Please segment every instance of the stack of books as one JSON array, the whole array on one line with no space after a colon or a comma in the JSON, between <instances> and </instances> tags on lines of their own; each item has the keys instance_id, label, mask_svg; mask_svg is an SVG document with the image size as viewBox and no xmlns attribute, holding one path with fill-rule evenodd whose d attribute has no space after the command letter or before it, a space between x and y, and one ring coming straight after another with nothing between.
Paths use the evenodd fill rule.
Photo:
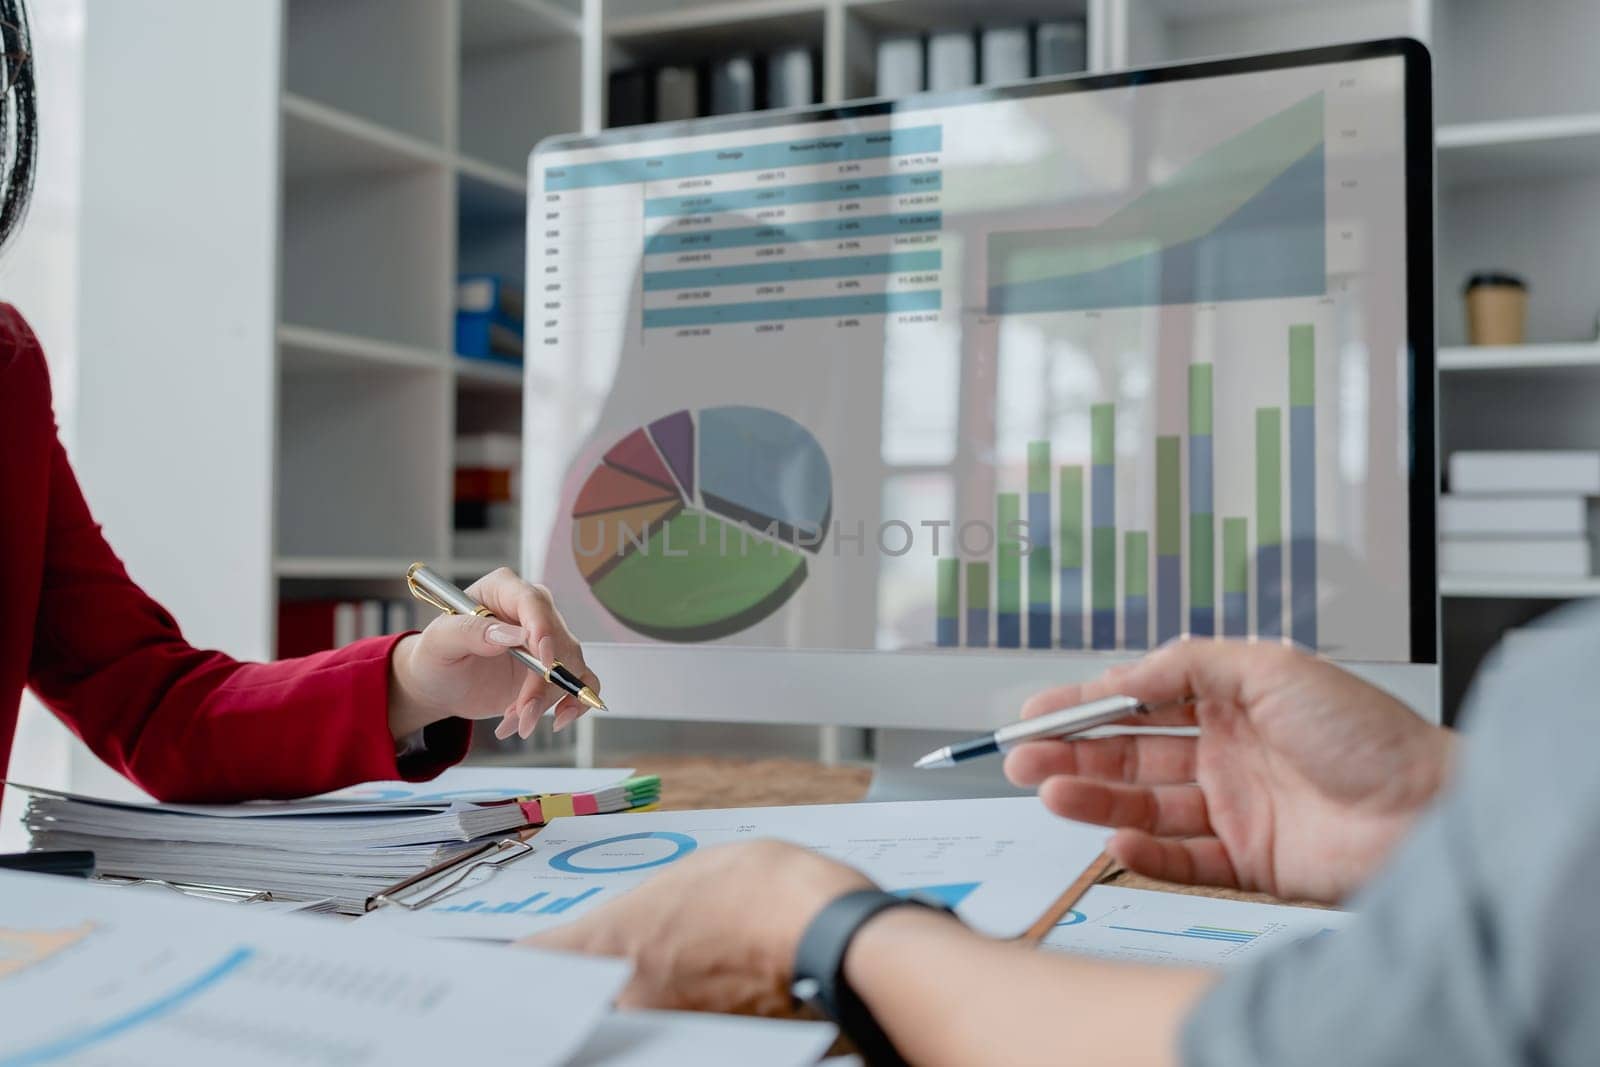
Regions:
<instances>
[{"instance_id":1,"label":"stack of books","mask_svg":"<svg viewBox=\"0 0 1600 1067\"><path fill-rule=\"evenodd\" d=\"M518 487L521 458L521 439L514 434L483 433L458 437L455 443L454 500L453 512L454 550L457 557L515 562L517 557L520 514Z\"/></svg>"},{"instance_id":2,"label":"stack of books","mask_svg":"<svg viewBox=\"0 0 1600 1067\"><path fill-rule=\"evenodd\" d=\"M631 778L631 769L574 770L457 768L428 783L378 782L304 800L228 805L188 805L116 801L19 785L30 797L23 817L35 849L91 850L96 856L96 875L271 893L274 900L325 900L340 912L359 915L367 898L434 865L555 818L653 809L659 800L659 778Z\"/></svg>"},{"instance_id":3,"label":"stack of books","mask_svg":"<svg viewBox=\"0 0 1600 1067\"><path fill-rule=\"evenodd\" d=\"M279 658L295 657L342 647L362 638L405 633L420 626L414 601L372 599L358 600L308 599L279 601L276 650Z\"/></svg>"},{"instance_id":4,"label":"stack of books","mask_svg":"<svg viewBox=\"0 0 1600 1067\"><path fill-rule=\"evenodd\" d=\"M504 362L521 365L524 353L524 295L521 281L490 274L468 274L458 278L456 304L455 349L458 354L469 358Z\"/></svg>"},{"instance_id":5,"label":"stack of books","mask_svg":"<svg viewBox=\"0 0 1600 1067\"><path fill-rule=\"evenodd\" d=\"M1449 463L1449 490L1440 504L1441 572L1446 575L1563 578L1587 577L1593 573L1596 498L1600 498L1600 451L1486 451L1453 453Z\"/></svg>"}]
</instances>

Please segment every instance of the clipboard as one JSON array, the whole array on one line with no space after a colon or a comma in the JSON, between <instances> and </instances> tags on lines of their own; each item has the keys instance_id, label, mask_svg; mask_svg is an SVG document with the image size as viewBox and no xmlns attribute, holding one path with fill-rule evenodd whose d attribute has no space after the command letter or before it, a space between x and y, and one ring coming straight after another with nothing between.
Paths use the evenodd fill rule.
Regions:
<instances>
[{"instance_id":1,"label":"clipboard","mask_svg":"<svg viewBox=\"0 0 1600 1067\"><path fill-rule=\"evenodd\" d=\"M271 891L194 882L183 882L164 879L127 877L112 875L97 874L91 877L90 881L118 888L132 888L142 886L156 886L197 898L243 904L275 901Z\"/></svg>"},{"instance_id":2,"label":"clipboard","mask_svg":"<svg viewBox=\"0 0 1600 1067\"><path fill-rule=\"evenodd\" d=\"M462 885L474 871L487 868L492 872L532 851L528 842L555 817L598 813L587 810L573 810L575 794L551 794L517 800L526 813L530 813L529 800L533 802L532 814L540 814L539 802L543 802L543 819L512 837L486 842L449 857L380 891L363 901L363 914L391 904L407 910L418 910ZM659 800L650 803L608 814L638 814L659 810ZM439 886L425 884L444 877ZM414 892L423 892L421 896L412 898L405 895Z\"/></svg>"},{"instance_id":3,"label":"clipboard","mask_svg":"<svg viewBox=\"0 0 1600 1067\"><path fill-rule=\"evenodd\" d=\"M527 841L544 827L534 827L515 837L485 843L448 858L400 881L365 899L363 903L363 914L390 904L408 910L418 910L462 885L475 870L486 868L493 870L532 851ZM428 886L424 895L413 899L402 899L403 895L435 879L450 875L439 886Z\"/></svg>"},{"instance_id":4,"label":"clipboard","mask_svg":"<svg viewBox=\"0 0 1600 1067\"><path fill-rule=\"evenodd\" d=\"M1110 855L1102 852L1078 877L1032 926L1016 939L1020 942L1037 945L1076 904L1092 886L1116 871L1117 865Z\"/></svg>"}]
</instances>

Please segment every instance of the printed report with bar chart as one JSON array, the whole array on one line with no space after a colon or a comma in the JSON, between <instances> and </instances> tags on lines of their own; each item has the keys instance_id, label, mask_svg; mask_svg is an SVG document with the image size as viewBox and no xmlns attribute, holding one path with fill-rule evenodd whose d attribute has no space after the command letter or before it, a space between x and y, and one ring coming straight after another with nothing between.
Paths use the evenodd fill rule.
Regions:
<instances>
[{"instance_id":1,"label":"printed report with bar chart","mask_svg":"<svg viewBox=\"0 0 1600 1067\"><path fill-rule=\"evenodd\" d=\"M1411 659L1406 193L1402 59L1379 57L1106 88L931 97L898 107L689 124L545 145L530 162L530 316L526 483L563 487L525 500L529 550L575 629L594 640L721 644L804 649L1127 654L1181 635L1286 640L1339 658L1399 662Z\"/></svg>"},{"instance_id":2,"label":"printed report with bar chart","mask_svg":"<svg viewBox=\"0 0 1600 1067\"><path fill-rule=\"evenodd\" d=\"M569 922L619 897L703 848L761 839L783 840L855 867L890 892L923 897L951 907L967 924L991 937L1016 937L1028 930L1099 855L1109 831L1055 817L1029 796L968 800L751 808L610 815L558 820L529 840L527 853L510 859L491 872L482 870L430 900L424 885L416 908L386 905L363 916L357 926L423 936L510 941Z\"/></svg>"}]
</instances>

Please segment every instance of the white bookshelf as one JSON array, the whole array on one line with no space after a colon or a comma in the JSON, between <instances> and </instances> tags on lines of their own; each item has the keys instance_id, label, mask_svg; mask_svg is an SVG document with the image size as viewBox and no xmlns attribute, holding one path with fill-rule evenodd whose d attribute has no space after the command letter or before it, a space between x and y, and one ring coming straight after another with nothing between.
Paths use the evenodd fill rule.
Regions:
<instances>
[{"instance_id":1,"label":"white bookshelf","mask_svg":"<svg viewBox=\"0 0 1600 1067\"><path fill-rule=\"evenodd\" d=\"M1600 342L1596 342L1600 297L1593 284L1600 255L1600 74L1580 43L1600 30L1600 6L1584 0L1550 0L1537 4L1497 4L1471 0L1434 0L1432 16L1439 176L1438 293L1440 364L1441 466L1457 449L1600 448ZM1498 637L1560 601L1600 596L1600 578L1565 581L1447 575L1442 578L1446 707L1458 702L1471 672ZM1525 278L1530 285L1527 344L1502 348L1466 348L1462 288L1466 276L1478 270L1508 270Z\"/></svg>"},{"instance_id":2,"label":"white bookshelf","mask_svg":"<svg viewBox=\"0 0 1600 1067\"><path fill-rule=\"evenodd\" d=\"M428 558L459 574L517 561L455 559L451 539L451 442L458 432L517 429L522 375L518 368L457 357L453 351L453 279L462 270L522 275L527 150L537 138L582 127L583 5L552 0L284 0L282 96L276 491L275 596L337 593L341 583L363 592L375 582L397 583L410 560Z\"/></svg>"},{"instance_id":3,"label":"white bookshelf","mask_svg":"<svg viewBox=\"0 0 1600 1067\"><path fill-rule=\"evenodd\" d=\"M281 0L282 76L276 122L281 153L278 235L273 549L267 619L283 597L402 597L405 566L422 558L466 581L517 559L458 558L452 542L452 441L460 433L519 431L523 373L513 366L463 358L454 353L454 280L460 272L524 273L526 153L540 137L584 128L583 85L600 75L586 69L583 0Z\"/></svg>"},{"instance_id":4,"label":"white bookshelf","mask_svg":"<svg viewBox=\"0 0 1600 1067\"><path fill-rule=\"evenodd\" d=\"M266 455L220 452L234 468L270 485L271 541L251 550L230 597L250 633L219 627L219 643L251 656L270 649L279 597L398 590L405 563L427 557L465 577L503 561L456 557L451 539L451 442L459 432L520 429L521 376L516 369L462 359L453 354L453 280L461 270L522 272L527 150L544 135L601 128L608 72L633 63L700 62L739 48L762 52L800 43L817 50L822 98L835 102L871 93L875 44L882 35L1065 17L1086 19L1091 71L1406 33L1431 43L1437 66L1442 447L1600 447L1600 346L1594 341L1600 291L1600 74L1590 55L1600 31L1600 6L1583 0L1511 4L1474 0L720 0L278 0L273 28L219 5L206 11L205 35L229 43L224 64L188 38L153 43L136 65L100 61L143 90L181 84L191 97L172 96L201 135L152 153L128 146L150 179L138 188L149 220L181 216L209 188L198 177L215 172L232 192L208 217L263 221L228 236L239 255L218 259L198 226L168 267L155 259L140 300L152 307L177 290L204 306L248 287L271 327L245 315L250 344L225 346L237 371L210 388L227 396L243 435L259 421L273 428ZM1506 350L1465 349L1459 286L1469 272L1507 268L1531 280L1529 344ZM90 481L129 485L158 458L118 442L115 396L84 408L106 427L107 445L86 448ZM1446 621L1487 601L1600 594L1592 584L1451 583ZM125 215L126 186L108 178L85 186L86 246L103 263ZM276 196L265 196L215 161L253 144L278 157ZM165 346L140 351L141 373L193 373L211 354ZM237 532L191 521L198 539L247 546L251 511L240 495ZM233 75L226 121L192 95L192 85ZM95 0L90 16L117 27L155 0ZM123 292L139 264L88 278L84 296ZM158 546L140 546L135 528L130 552L159 587L181 581L152 569ZM239 265L275 256L270 285ZM109 103L88 145L107 143ZM264 40L278 62L248 62ZM185 393L162 418L181 426ZM85 339L85 365L95 364L98 335ZM89 89L110 101L119 89L97 81ZM114 535L138 521L114 515ZM214 280L196 264L221 263Z\"/></svg>"}]
</instances>

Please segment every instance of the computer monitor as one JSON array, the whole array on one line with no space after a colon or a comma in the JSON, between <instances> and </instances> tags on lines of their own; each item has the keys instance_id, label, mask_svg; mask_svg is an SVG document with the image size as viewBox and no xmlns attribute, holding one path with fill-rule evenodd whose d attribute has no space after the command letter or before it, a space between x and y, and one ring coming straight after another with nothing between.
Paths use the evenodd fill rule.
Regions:
<instances>
[{"instance_id":1,"label":"computer monitor","mask_svg":"<svg viewBox=\"0 0 1600 1067\"><path fill-rule=\"evenodd\" d=\"M951 729L985 728L1013 719L1024 697L1183 635L1297 642L1351 666L1432 717L1438 715L1431 123L1429 57L1415 41L1396 40L879 101L639 127L543 141L529 158L524 493L525 569L550 585L620 716Z\"/></svg>"}]
</instances>

